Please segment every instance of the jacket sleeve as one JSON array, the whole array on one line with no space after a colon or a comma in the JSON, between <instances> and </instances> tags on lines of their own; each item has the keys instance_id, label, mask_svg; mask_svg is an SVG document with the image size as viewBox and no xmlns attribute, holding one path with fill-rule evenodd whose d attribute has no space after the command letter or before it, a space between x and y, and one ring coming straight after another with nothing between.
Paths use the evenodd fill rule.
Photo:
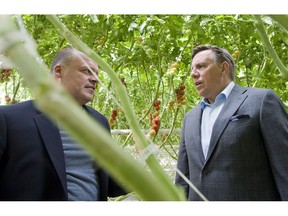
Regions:
<instances>
[{"instance_id":1,"label":"jacket sleeve","mask_svg":"<svg viewBox=\"0 0 288 216\"><path fill-rule=\"evenodd\" d=\"M109 178L109 182L108 197L117 197L122 195L126 195L127 193L123 187L115 182L110 176Z\"/></svg>"},{"instance_id":2,"label":"jacket sleeve","mask_svg":"<svg viewBox=\"0 0 288 216\"><path fill-rule=\"evenodd\" d=\"M189 173L188 160L185 142L185 118L184 118L181 135L180 143L179 147L178 156L177 167L178 171L177 172L176 170L175 184L182 187L183 188L185 192L186 198L188 198L189 189L189 185L187 183L178 173L179 170L181 172L189 179Z\"/></svg>"},{"instance_id":3,"label":"jacket sleeve","mask_svg":"<svg viewBox=\"0 0 288 216\"><path fill-rule=\"evenodd\" d=\"M275 182L282 200L288 200L288 115L283 104L278 96L272 91L268 91L263 99L260 112L260 121L261 129L265 145L270 162Z\"/></svg>"},{"instance_id":4,"label":"jacket sleeve","mask_svg":"<svg viewBox=\"0 0 288 216\"><path fill-rule=\"evenodd\" d=\"M1 163L2 157L4 153L6 146L7 141L6 138L7 140L6 133L7 135L6 122L4 116L5 115L1 112L1 108L0 110L0 165Z\"/></svg>"}]
</instances>

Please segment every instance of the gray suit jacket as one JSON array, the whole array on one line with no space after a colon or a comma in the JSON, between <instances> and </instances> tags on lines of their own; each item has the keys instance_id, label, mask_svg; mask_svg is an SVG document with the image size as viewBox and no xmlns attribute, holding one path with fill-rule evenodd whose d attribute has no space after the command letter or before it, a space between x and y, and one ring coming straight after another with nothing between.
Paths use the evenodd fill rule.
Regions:
<instances>
[{"instance_id":1,"label":"gray suit jacket","mask_svg":"<svg viewBox=\"0 0 288 216\"><path fill-rule=\"evenodd\" d=\"M199 104L186 114L184 119L180 144L177 167L203 194L209 200L288 200L288 117L287 112L284 107L278 96L271 90L252 88L245 88L235 85L216 121L213 128L210 144L206 160L203 154L201 144L201 122L202 110ZM188 200L202 200L187 183L177 173L175 183L182 186L185 190Z\"/></svg>"}]
</instances>

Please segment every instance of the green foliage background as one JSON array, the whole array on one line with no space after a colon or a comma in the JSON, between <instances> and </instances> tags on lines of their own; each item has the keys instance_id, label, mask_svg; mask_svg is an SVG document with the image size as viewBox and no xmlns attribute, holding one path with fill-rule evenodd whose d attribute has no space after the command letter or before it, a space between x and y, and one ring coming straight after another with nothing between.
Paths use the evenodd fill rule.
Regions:
<instances>
[{"instance_id":1,"label":"green foliage background","mask_svg":"<svg viewBox=\"0 0 288 216\"><path fill-rule=\"evenodd\" d=\"M280 72L267 52L254 25L255 21L253 15L116 15L99 14L95 15L59 15L60 20L80 39L95 51L112 66L120 78L124 80L133 107L139 119L142 129L151 129L150 114L154 114L153 103L156 99L161 101L160 109L161 127L166 129L175 128L181 128L182 120L186 112L198 103L200 99L194 87L190 77L191 50L195 46L202 44L212 44L227 48L232 54L237 64L236 83L245 86L273 89L280 97L288 109L288 92L287 87L288 81L282 77ZM44 62L49 66L56 53L62 48L68 45L66 41L43 15L22 15L23 22L28 31L37 43L37 49ZM100 71L100 78L104 85L99 85L94 98L90 105L97 109L109 118L114 108L118 113L116 124L111 125L112 129L129 129L126 119L117 104L117 96L105 71ZM33 98L33 94L28 89L15 68L9 78L2 79L0 84L2 101L9 96L11 102L17 102ZM266 31L270 41L286 67L288 59L287 53L288 33L268 16L262 16ZM169 106L170 101L175 101L175 90L181 85L185 85L185 95L188 103L181 105ZM165 143L178 144L180 135L171 136L167 141L167 134L155 136L155 143L161 145ZM120 143L126 144L133 140L128 137L119 138ZM177 70L171 71L176 62L178 66Z\"/></svg>"}]
</instances>

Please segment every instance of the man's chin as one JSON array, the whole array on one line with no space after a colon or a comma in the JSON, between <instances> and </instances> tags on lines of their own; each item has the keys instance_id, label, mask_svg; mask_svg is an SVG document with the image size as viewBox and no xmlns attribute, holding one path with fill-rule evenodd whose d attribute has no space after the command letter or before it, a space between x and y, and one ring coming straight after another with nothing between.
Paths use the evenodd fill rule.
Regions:
<instances>
[{"instance_id":1,"label":"man's chin","mask_svg":"<svg viewBox=\"0 0 288 216\"><path fill-rule=\"evenodd\" d=\"M93 95L86 95L85 99L87 102L88 104L88 102L92 101L93 97Z\"/></svg>"}]
</instances>

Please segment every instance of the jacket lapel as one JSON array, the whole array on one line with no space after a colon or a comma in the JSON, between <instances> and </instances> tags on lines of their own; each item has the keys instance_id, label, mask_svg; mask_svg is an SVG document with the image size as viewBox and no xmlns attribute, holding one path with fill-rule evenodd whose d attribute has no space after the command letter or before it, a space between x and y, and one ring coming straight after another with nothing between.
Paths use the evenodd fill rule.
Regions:
<instances>
[{"instance_id":1,"label":"jacket lapel","mask_svg":"<svg viewBox=\"0 0 288 216\"><path fill-rule=\"evenodd\" d=\"M189 127L188 128L188 134L190 133L191 135L189 140L188 143L194 143L195 147L197 151L197 155L198 155L200 160L203 165L205 161L205 160L202 148L201 139L201 124L202 114L202 110L200 105L198 105L193 111L193 113L189 119L188 125L192 125Z\"/></svg>"},{"instance_id":2,"label":"jacket lapel","mask_svg":"<svg viewBox=\"0 0 288 216\"><path fill-rule=\"evenodd\" d=\"M214 149L230 120L230 119L240 106L243 102L247 96L247 94L243 94L248 90L237 85L235 85L230 94L226 102L214 124L212 132L211 137L210 143L207 155L206 162L208 161Z\"/></svg>"},{"instance_id":3,"label":"jacket lapel","mask_svg":"<svg viewBox=\"0 0 288 216\"><path fill-rule=\"evenodd\" d=\"M66 195L67 193L66 173L65 164L65 160L63 150L62 143L59 131L57 127L43 114L41 114L34 117L35 122L37 126L41 137L52 162L57 173L61 181L61 182Z\"/></svg>"}]
</instances>

